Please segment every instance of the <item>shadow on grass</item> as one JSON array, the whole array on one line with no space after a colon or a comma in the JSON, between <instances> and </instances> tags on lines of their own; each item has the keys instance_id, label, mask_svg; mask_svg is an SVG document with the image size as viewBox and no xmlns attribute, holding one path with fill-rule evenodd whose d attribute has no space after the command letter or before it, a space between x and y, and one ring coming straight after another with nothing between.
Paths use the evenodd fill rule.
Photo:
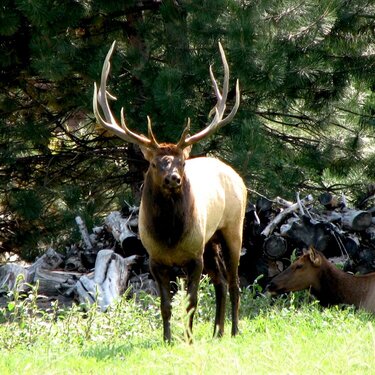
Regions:
<instances>
[{"instance_id":1,"label":"shadow on grass","mask_svg":"<svg viewBox=\"0 0 375 375\"><path fill-rule=\"evenodd\" d=\"M122 359L127 357L131 355L135 352L145 350L153 350L159 348L163 346L167 347L168 345L163 343L160 339L158 340L149 340L139 340L128 342L123 343L119 342L114 344L110 343L106 344L103 343L93 346L86 350L82 351L81 355L84 357L88 357L95 358L99 361L105 360L109 358L114 358L116 357Z\"/></svg>"}]
</instances>

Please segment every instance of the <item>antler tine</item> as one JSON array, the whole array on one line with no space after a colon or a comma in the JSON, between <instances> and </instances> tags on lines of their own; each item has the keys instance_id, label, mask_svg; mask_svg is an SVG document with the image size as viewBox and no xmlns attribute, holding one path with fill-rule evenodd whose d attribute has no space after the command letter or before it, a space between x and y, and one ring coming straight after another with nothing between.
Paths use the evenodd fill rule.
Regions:
<instances>
[{"instance_id":1,"label":"antler tine","mask_svg":"<svg viewBox=\"0 0 375 375\"><path fill-rule=\"evenodd\" d=\"M152 128L151 118L148 116L147 115L148 125L148 136L151 141L151 143L157 147L160 147L154 135Z\"/></svg>"},{"instance_id":2,"label":"antler tine","mask_svg":"<svg viewBox=\"0 0 375 375\"><path fill-rule=\"evenodd\" d=\"M110 60L115 47L116 41L114 41L106 56L103 66L101 76L101 82L98 90L95 82L94 84L93 107L94 114L97 120L104 128L112 132L120 138L126 141L150 148L159 147L153 136L151 140L144 136L136 134L127 127L124 116L124 109L121 107L121 127L116 121L112 113L108 103L108 99L116 100L117 99L106 90L106 83L111 67ZM103 113L104 119L99 110L98 103Z\"/></svg>"},{"instance_id":3,"label":"antler tine","mask_svg":"<svg viewBox=\"0 0 375 375\"><path fill-rule=\"evenodd\" d=\"M188 146L186 145L185 144L185 140L188 135L190 131L190 125L191 123L190 116L187 120L187 124L185 128L184 129L179 141L176 146L178 148L184 148Z\"/></svg>"},{"instance_id":4,"label":"antler tine","mask_svg":"<svg viewBox=\"0 0 375 375\"><path fill-rule=\"evenodd\" d=\"M129 142L137 144L140 146L144 146L148 148L158 148L159 146L154 137L152 133L152 138L150 139L141 134L138 134L129 129L126 124L124 116L124 111L122 107L121 109L121 123L122 129L120 130L124 130L124 133L128 136ZM150 128L151 124L149 117L147 115L147 117L149 121L148 127Z\"/></svg>"},{"instance_id":5,"label":"antler tine","mask_svg":"<svg viewBox=\"0 0 375 375\"><path fill-rule=\"evenodd\" d=\"M218 85L212 70L212 65L209 69L214 91L217 98L217 102L210 112L209 115L215 114L211 122L206 128L194 135L183 139L182 136L178 144L182 148L184 148L198 142L202 139L207 137L214 133L216 130L230 122L234 117L239 107L240 102L239 81L236 81L236 95L235 104L230 113L224 118L223 118L225 111L229 85L229 69L224 50L220 42L219 43L219 48L224 69L224 79L222 92L220 92ZM183 136L187 137L187 132L183 131Z\"/></svg>"}]
</instances>

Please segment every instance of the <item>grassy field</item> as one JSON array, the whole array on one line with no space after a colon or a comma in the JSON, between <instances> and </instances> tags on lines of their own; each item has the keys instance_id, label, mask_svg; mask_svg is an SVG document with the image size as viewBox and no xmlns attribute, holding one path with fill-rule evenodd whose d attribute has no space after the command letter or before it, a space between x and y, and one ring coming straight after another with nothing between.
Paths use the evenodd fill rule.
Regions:
<instances>
[{"instance_id":1,"label":"grassy field","mask_svg":"<svg viewBox=\"0 0 375 375\"><path fill-rule=\"evenodd\" d=\"M235 338L230 338L230 321L226 322L227 334L221 339L212 339L213 293L207 281L203 281L201 289L199 307L195 320L194 345L187 345L184 334L186 315L184 311L184 293L180 292L175 296L172 327L174 340L170 346L162 342L161 320L157 301L147 296L138 302L124 298L107 313L100 313L94 306L85 312L78 308L63 310L54 304L50 313L38 310L35 302L36 290L32 291L26 299L15 298L1 311L0 340L1 351L0 374L211 374L375 374L375 337L374 318L366 313L347 308L322 309L315 303L309 302L306 294L293 295L273 301L263 297L254 298L254 289L243 291L240 323L241 335Z\"/></svg>"}]
</instances>

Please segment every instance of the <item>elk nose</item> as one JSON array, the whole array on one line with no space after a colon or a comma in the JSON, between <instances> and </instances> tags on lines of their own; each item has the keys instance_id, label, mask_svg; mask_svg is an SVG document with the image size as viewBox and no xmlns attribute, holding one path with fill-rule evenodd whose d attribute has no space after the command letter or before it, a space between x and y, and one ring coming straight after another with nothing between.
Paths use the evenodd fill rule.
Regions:
<instances>
[{"instance_id":1,"label":"elk nose","mask_svg":"<svg viewBox=\"0 0 375 375\"><path fill-rule=\"evenodd\" d=\"M275 291L276 287L276 286L271 280L270 283L266 285L265 292L268 295L273 295Z\"/></svg>"},{"instance_id":2,"label":"elk nose","mask_svg":"<svg viewBox=\"0 0 375 375\"><path fill-rule=\"evenodd\" d=\"M165 177L165 185L169 187L174 188L179 187L181 184L181 178L179 174L177 173L173 173L170 175Z\"/></svg>"},{"instance_id":3,"label":"elk nose","mask_svg":"<svg viewBox=\"0 0 375 375\"><path fill-rule=\"evenodd\" d=\"M274 296L285 293L286 292L285 288L281 287L276 283L274 281L270 281L270 282L266 287L264 293L269 296Z\"/></svg>"}]
</instances>

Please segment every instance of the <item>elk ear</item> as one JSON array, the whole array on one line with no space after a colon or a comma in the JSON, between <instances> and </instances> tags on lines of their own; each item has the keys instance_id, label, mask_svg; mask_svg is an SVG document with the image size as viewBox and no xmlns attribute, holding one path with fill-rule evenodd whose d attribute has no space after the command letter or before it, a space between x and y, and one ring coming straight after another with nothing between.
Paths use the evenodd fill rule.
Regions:
<instances>
[{"instance_id":1,"label":"elk ear","mask_svg":"<svg viewBox=\"0 0 375 375\"><path fill-rule=\"evenodd\" d=\"M315 251L315 249L311 246L308 251L309 256L311 261L314 266L319 267L321 264L321 258L319 254Z\"/></svg>"},{"instance_id":2,"label":"elk ear","mask_svg":"<svg viewBox=\"0 0 375 375\"><path fill-rule=\"evenodd\" d=\"M151 150L147 147L140 145L139 146L141 151L145 159L149 162L151 162L152 157L153 155L152 150Z\"/></svg>"},{"instance_id":3,"label":"elk ear","mask_svg":"<svg viewBox=\"0 0 375 375\"><path fill-rule=\"evenodd\" d=\"M189 146L184 148L183 153L185 160L189 158L190 153L192 149L192 145Z\"/></svg>"}]
</instances>

